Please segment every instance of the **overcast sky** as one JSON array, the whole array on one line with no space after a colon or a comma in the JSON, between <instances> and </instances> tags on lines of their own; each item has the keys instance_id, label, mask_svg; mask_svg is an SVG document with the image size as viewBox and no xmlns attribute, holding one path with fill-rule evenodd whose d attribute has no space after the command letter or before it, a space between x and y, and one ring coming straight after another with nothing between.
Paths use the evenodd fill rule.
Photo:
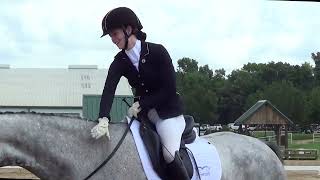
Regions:
<instances>
[{"instance_id":1,"label":"overcast sky","mask_svg":"<svg viewBox=\"0 0 320 180\"><path fill-rule=\"evenodd\" d=\"M71 64L94 64L101 68L108 68L118 50L112 43L109 37L101 38L101 21L104 15L111 9L121 6L126 6L135 11L144 26L143 31L147 33L147 41L163 44L169 52L176 67L177 60L184 57L189 57L197 60L201 66L207 64L213 69L225 68L228 73L232 70L241 68L245 64L249 62L266 63L272 61L280 61L300 65L306 61L314 65L310 53L320 51L320 3L304 2L281 2L262 0L165 0L158 1L142 0L121 1L117 0L0 0L0 64L9 64L14 68L28 67L65 68Z\"/></svg>"}]
</instances>

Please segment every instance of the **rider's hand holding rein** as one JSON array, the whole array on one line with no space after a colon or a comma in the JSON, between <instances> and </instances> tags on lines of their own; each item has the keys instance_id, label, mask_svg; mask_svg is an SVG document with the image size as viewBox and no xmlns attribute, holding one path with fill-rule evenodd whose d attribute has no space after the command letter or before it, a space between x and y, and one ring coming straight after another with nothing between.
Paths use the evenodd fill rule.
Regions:
<instances>
[{"instance_id":1,"label":"rider's hand holding rein","mask_svg":"<svg viewBox=\"0 0 320 180\"><path fill-rule=\"evenodd\" d=\"M136 118L138 117L138 113L142 110L141 109L139 102L138 101L134 103L133 103L131 107L128 109L128 113L127 113L130 118L134 117Z\"/></svg>"},{"instance_id":2,"label":"rider's hand holding rein","mask_svg":"<svg viewBox=\"0 0 320 180\"><path fill-rule=\"evenodd\" d=\"M109 130L108 129L109 123L109 119L106 117L102 117L104 118L100 118L98 119L99 123L96 126L91 129L91 136L96 139L98 139L104 135L110 140Z\"/></svg>"}]
</instances>

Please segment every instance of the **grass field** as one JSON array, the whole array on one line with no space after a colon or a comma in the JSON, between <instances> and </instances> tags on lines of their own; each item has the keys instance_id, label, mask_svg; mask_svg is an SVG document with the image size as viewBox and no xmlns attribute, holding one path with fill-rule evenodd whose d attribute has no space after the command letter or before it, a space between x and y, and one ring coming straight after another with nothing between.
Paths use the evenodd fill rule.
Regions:
<instances>
[{"instance_id":1,"label":"grass field","mask_svg":"<svg viewBox=\"0 0 320 180\"><path fill-rule=\"evenodd\" d=\"M296 133L292 133L292 137L293 141L296 140L311 140L313 139L313 135L312 134ZM265 131L267 132L261 131L256 131L252 132L254 137L260 138L261 137L269 136L273 136L275 135L274 131Z\"/></svg>"},{"instance_id":2,"label":"grass field","mask_svg":"<svg viewBox=\"0 0 320 180\"><path fill-rule=\"evenodd\" d=\"M306 140L311 139L312 140L313 139L313 135L311 134L307 134L297 133L293 133L292 136L293 140Z\"/></svg>"},{"instance_id":3,"label":"grass field","mask_svg":"<svg viewBox=\"0 0 320 180\"><path fill-rule=\"evenodd\" d=\"M288 144L288 148L291 149L317 149L318 157L318 161L320 158L320 143L314 143L310 142L312 143L300 144L296 144L294 143L295 141L294 142L293 140L293 144Z\"/></svg>"},{"instance_id":4,"label":"grass field","mask_svg":"<svg viewBox=\"0 0 320 180\"><path fill-rule=\"evenodd\" d=\"M291 144L287 145L290 147L288 148L297 149L318 149L318 153L320 150L320 143L309 143L305 144Z\"/></svg>"},{"instance_id":5,"label":"grass field","mask_svg":"<svg viewBox=\"0 0 320 180\"><path fill-rule=\"evenodd\" d=\"M287 142L289 143L288 145L290 149L317 149L318 151L318 159L320 159L320 142L317 142L313 143L313 135L311 134L297 133L293 133L292 136L292 144L290 140ZM261 139L261 138L265 137L265 132L263 131L257 131L253 133L253 136ZM268 131L266 132L267 136L273 136L275 135L273 131ZM290 136L289 137L290 139Z\"/></svg>"},{"instance_id":6,"label":"grass field","mask_svg":"<svg viewBox=\"0 0 320 180\"><path fill-rule=\"evenodd\" d=\"M271 136L275 135L274 131L265 131L267 132L261 131L253 131L252 134L253 132L253 136L259 138L260 137Z\"/></svg>"}]
</instances>

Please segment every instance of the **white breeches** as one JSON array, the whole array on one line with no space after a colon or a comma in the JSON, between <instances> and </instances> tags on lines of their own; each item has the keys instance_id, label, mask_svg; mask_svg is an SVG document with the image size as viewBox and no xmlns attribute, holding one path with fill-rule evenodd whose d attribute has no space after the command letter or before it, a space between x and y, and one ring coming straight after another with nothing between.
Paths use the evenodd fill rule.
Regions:
<instances>
[{"instance_id":1,"label":"white breeches","mask_svg":"<svg viewBox=\"0 0 320 180\"><path fill-rule=\"evenodd\" d=\"M148 117L155 126L158 134L159 134L162 145L163 155L166 162L166 163L170 163L174 160L175 152L179 150L181 141L182 134L186 126L184 116L182 115L175 117L167 119L161 119L155 109L151 109L148 113Z\"/></svg>"}]
</instances>

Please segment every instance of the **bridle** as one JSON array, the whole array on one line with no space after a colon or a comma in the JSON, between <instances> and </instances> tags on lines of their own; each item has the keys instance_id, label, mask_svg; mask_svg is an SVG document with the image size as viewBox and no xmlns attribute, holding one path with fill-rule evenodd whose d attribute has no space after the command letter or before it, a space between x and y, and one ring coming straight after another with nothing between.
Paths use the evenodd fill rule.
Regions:
<instances>
[{"instance_id":1,"label":"bridle","mask_svg":"<svg viewBox=\"0 0 320 180\"><path fill-rule=\"evenodd\" d=\"M124 133L118 143L108 157L93 171L85 178L84 179L84 180L88 180L91 177L100 169L106 164L109 162L109 161L114 155L120 146L123 142L123 141L130 129L130 127L134 120L134 117L132 117L129 124L126 129ZM129 103L127 102L125 98L123 98L122 101L124 102L130 107Z\"/></svg>"}]
</instances>

